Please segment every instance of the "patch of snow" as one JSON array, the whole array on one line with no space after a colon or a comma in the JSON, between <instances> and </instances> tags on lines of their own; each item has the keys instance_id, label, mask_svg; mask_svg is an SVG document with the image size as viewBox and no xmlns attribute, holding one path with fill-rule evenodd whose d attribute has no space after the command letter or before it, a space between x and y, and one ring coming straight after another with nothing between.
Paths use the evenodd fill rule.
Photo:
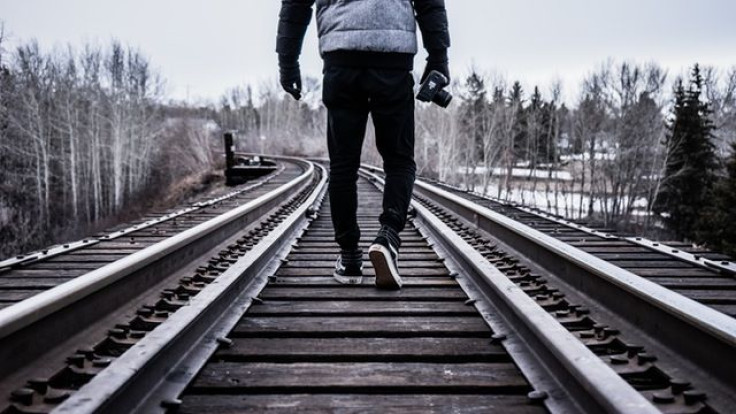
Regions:
<instances>
[{"instance_id":1,"label":"patch of snow","mask_svg":"<svg viewBox=\"0 0 736 414\"><path fill-rule=\"evenodd\" d=\"M541 179L548 179L564 181L571 181L573 178L570 172L566 171L556 170L552 171L545 169L513 168L510 175L515 178L528 178L533 177ZM498 176L502 177L507 175L507 168L491 168L492 176ZM475 167L472 172L472 174L481 175L487 175L489 170L485 167ZM466 174L469 170L465 167L460 167L456 172L460 174Z\"/></svg>"},{"instance_id":2,"label":"patch of snow","mask_svg":"<svg viewBox=\"0 0 736 414\"><path fill-rule=\"evenodd\" d=\"M495 183L489 185L485 196L505 202L510 202L526 206L532 208L537 208L547 212L564 216L570 219L576 219L587 215L590 198L588 195L577 192L571 193L567 193L539 190L535 191L531 190L512 190L506 193L505 189L501 189L499 198L499 186ZM607 200L595 199L593 203L593 211L599 213L605 210L610 211L613 206L613 200ZM634 200L633 205L634 210L633 215L645 214L648 203L646 198L641 197ZM477 188L479 191L483 188Z\"/></svg>"},{"instance_id":3,"label":"patch of snow","mask_svg":"<svg viewBox=\"0 0 736 414\"><path fill-rule=\"evenodd\" d=\"M561 155L560 158L561 161L591 161L590 153L582 153L584 154L579 154ZM606 153L596 152L594 155L595 160L600 161L604 160L608 161L612 161L616 159L616 155L612 153Z\"/></svg>"}]
</instances>

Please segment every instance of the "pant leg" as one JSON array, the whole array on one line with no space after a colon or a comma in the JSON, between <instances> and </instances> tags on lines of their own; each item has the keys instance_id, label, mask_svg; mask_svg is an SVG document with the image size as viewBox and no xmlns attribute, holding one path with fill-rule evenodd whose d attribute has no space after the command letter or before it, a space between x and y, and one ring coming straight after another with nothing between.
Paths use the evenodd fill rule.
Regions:
<instances>
[{"instance_id":1,"label":"pant leg","mask_svg":"<svg viewBox=\"0 0 736 414\"><path fill-rule=\"evenodd\" d=\"M360 86L361 70L353 68L331 67L325 70L323 86L323 100L328 112L327 138L330 161L329 184L328 188L331 206L331 211L336 240L343 250L357 249L360 238L360 231L357 221L357 183L362 144L365 136L368 113L368 98Z\"/></svg>"},{"instance_id":2,"label":"pant leg","mask_svg":"<svg viewBox=\"0 0 736 414\"><path fill-rule=\"evenodd\" d=\"M383 159L386 180L383 203L383 211L379 219L382 225L388 225L398 233L404 228L414 185L416 170L414 158L414 103L413 88L414 82L412 74L408 71L396 70L376 69L370 71L370 108L375 128L377 148Z\"/></svg>"}]
</instances>

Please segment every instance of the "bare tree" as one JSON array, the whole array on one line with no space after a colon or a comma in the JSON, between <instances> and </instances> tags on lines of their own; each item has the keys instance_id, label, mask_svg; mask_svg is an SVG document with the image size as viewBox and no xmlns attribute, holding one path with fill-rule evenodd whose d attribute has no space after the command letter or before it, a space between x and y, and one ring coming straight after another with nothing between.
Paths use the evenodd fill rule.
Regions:
<instances>
[{"instance_id":1,"label":"bare tree","mask_svg":"<svg viewBox=\"0 0 736 414\"><path fill-rule=\"evenodd\" d=\"M736 66L732 67L726 72L721 72L716 68L711 66L702 68L704 84L704 96L713 111L712 117L715 128L714 132L716 148L720 158L724 159L729 155L731 143L736 142Z\"/></svg>"},{"instance_id":2,"label":"bare tree","mask_svg":"<svg viewBox=\"0 0 736 414\"><path fill-rule=\"evenodd\" d=\"M109 55L89 46L79 54L69 48L62 53L44 53L35 41L20 45L8 60L2 52L0 61L2 116L0 150L8 167L6 183L0 207L8 217L12 216L10 232L1 234L4 242L3 255L23 247L43 244L69 229L78 229L102 217L116 214L142 194L152 183L152 168L158 155L158 136L165 126L158 107L161 96L160 80L140 53L113 42ZM23 238L14 237L17 231L22 231ZM32 223L23 229L20 223ZM17 189L25 189L24 193L16 193Z\"/></svg>"}]
</instances>

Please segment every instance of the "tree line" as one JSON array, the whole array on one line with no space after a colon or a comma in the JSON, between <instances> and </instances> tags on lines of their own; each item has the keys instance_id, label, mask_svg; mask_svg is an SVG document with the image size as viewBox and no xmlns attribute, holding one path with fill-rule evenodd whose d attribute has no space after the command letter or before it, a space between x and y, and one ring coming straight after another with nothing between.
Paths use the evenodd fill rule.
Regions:
<instances>
[{"instance_id":1,"label":"tree line","mask_svg":"<svg viewBox=\"0 0 736 414\"><path fill-rule=\"evenodd\" d=\"M485 77L473 71L457 89L461 94L461 102L448 114L431 107L425 108L424 120L434 126L422 130L423 146L430 145L434 150L423 149L435 158L423 160L438 167L433 172L440 180L502 199L534 205L569 218L592 220L627 231L684 239L733 253L736 245L736 230L730 229L735 215L733 204L736 167L734 156L736 137L736 67L723 74L712 68L702 68L696 64L686 79L676 78L672 89L668 89L667 72L655 64L615 63L609 60L583 79L576 107L569 107L559 101L561 85L553 84L545 98L537 87L527 96L519 82L508 84L501 78ZM440 135L433 131L449 131Z\"/></svg>"},{"instance_id":2,"label":"tree line","mask_svg":"<svg viewBox=\"0 0 736 414\"><path fill-rule=\"evenodd\" d=\"M296 101L283 95L281 88L277 83L265 82L259 85L257 94L252 86L236 87L226 92L215 107L214 117L222 130L238 131L238 145L241 150L251 152L322 157L326 156L326 110L321 103L321 83L319 79L307 76L303 81L302 100Z\"/></svg>"},{"instance_id":3,"label":"tree line","mask_svg":"<svg viewBox=\"0 0 736 414\"><path fill-rule=\"evenodd\" d=\"M104 47L86 46L81 51L69 48L51 53L43 52L36 41L27 42L10 51L4 51L0 34L0 155L3 165L0 181L0 257L42 247L55 241L81 236L141 205L150 205L150 198L186 172L178 165L177 150L187 157L208 148L196 139L202 129L179 121L180 117L172 116L174 109L163 106L163 79L152 69L149 60L136 50L115 41ZM207 155L204 160L187 164L201 170L212 164L212 155Z\"/></svg>"},{"instance_id":4,"label":"tree line","mask_svg":"<svg viewBox=\"0 0 736 414\"><path fill-rule=\"evenodd\" d=\"M608 61L593 69L581 82L575 99L562 100L564 86L556 82L546 88L530 87L473 69L449 87L457 99L447 110L418 102L416 113L416 157L419 174L501 199L532 205L572 219L589 219L636 233L667 234L728 250L736 244L725 223L732 218L736 170L733 144L736 140L736 67L726 72L697 66L686 78L669 80L669 73L658 65ZM218 102L201 107L167 103L162 78L140 52L115 42L103 48L89 46L46 54L32 41L5 52L0 35L0 154L4 163L0 185L0 240L4 241L0 255L12 254L88 231L151 199L172 183L211 169L220 159L222 130L236 130L240 151L325 157L326 112L321 102L321 80L305 77L303 99L298 102L285 96L276 82L232 88ZM364 148L364 161L381 165L370 127Z\"/></svg>"},{"instance_id":5,"label":"tree line","mask_svg":"<svg viewBox=\"0 0 736 414\"><path fill-rule=\"evenodd\" d=\"M736 245L736 230L732 230L736 165L736 67L724 72L695 64L687 78L676 77L670 90L667 72L658 65L607 61L582 80L579 95L572 107L560 102L561 85L553 84L545 95L535 86L528 95L519 82L508 83L502 77L484 76L475 70L454 88L461 102L448 112L430 106L421 108L418 150L426 174L461 187L506 200L532 205L572 219L588 219L629 232L684 239L733 253Z\"/></svg>"},{"instance_id":6,"label":"tree line","mask_svg":"<svg viewBox=\"0 0 736 414\"><path fill-rule=\"evenodd\" d=\"M476 70L451 86L457 102L446 109L418 103L416 114L417 124L416 158L420 174L501 199L536 206L572 219L587 219L625 231L664 237L675 237L722 248L725 205L727 166L733 151L731 144L736 141L736 68L722 73L714 68L695 66L687 79L678 77L670 83L667 71L655 63L643 64L607 61L588 74L581 82L579 95L571 105L562 101L562 84L553 84L545 91L535 86L528 93L520 82L508 82L502 77L485 75ZM306 80L307 100L297 102L283 96L277 85L262 85L256 97L250 87L234 89L224 96L216 112L220 126L241 131L242 146L253 151L325 156L325 110L319 103L320 80L310 78ZM708 177L705 184L689 174L693 162L687 161L684 173L676 154L694 155L697 151L684 148L682 100L686 95L699 115L703 131L699 132L709 157L704 175ZM364 161L380 165L380 158L372 142L373 134L369 127L364 153ZM688 219L677 214L681 205ZM686 136L698 135L687 129ZM679 196L670 195L674 188Z\"/></svg>"}]
</instances>

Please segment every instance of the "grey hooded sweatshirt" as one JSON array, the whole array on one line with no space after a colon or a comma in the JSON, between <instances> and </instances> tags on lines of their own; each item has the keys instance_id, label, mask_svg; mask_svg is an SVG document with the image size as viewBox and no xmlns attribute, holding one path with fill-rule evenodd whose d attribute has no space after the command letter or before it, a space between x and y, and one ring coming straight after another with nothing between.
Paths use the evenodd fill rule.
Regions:
<instances>
[{"instance_id":1,"label":"grey hooded sweatshirt","mask_svg":"<svg viewBox=\"0 0 736 414\"><path fill-rule=\"evenodd\" d=\"M277 42L277 52L283 58L298 59L306 30L311 19L312 7L316 4L317 27L319 36L320 51L327 67L331 64L354 66L395 67L411 69L413 58L417 51L416 27L418 23L423 36L424 44L433 59L447 60L447 49L450 44L444 0L282 0Z\"/></svg>"}]
</instances>

